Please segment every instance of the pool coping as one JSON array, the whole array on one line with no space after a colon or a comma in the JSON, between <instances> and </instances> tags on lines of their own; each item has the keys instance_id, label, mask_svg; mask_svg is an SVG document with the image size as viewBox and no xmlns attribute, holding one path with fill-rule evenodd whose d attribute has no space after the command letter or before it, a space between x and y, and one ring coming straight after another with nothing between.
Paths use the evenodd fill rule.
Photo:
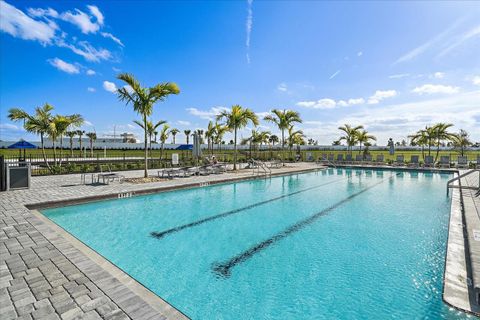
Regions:
<instances>
[{"instance_id":1,"label":"pool coping","mask_svg":"<svg viewBox=\"0 0 480 320\"><path fill-rule=\"evenodd\" d=\"M50 228L58 235L59 235L68 241L73 247L77 249L96 264L120 282L143 300L154 309L167 317L167 319L176 319L180 320L191 319L177 308L149 289L143 284L124 271L98 252L70 233L37 210L31 210L32 214ZM55 238L52 238L47 240L55 242Z\"/></svg>"},{"instance_id":2,"label":"pool coping","mask_svg":"<svg viewBox=\"0 0 480 320\"><path fill-rule=\"evenodd\" d=\"M154 187L126 193L114 193L55 201L50 201L27 204L23 205L29 209L32 214L43 222L48 227L54 230L55 234L61 236L100 267L142 299L154 309L173 319L190 319L178 309L160 296L149 289L140 282L121 269L106 258L45 216L38 210L86 203L107 200L118 199L124 197L138 196L159 193L198 188L217 185L275 177L286 176L304 173L315 172L327 169L333 169L337 168L348 169L357 169L393 171L410 171L440 173L458 173L458 170L453 168L446 169L430 168L417 168L382 166L367 166L347 165L325 166L318 165L319 167L295 170L287 172L273 172L269 176L259 175L233 177L211 181L207 184L195 182L171 186ZM455 306L445 299L445 269L444 272L444 282L443 286L442 299L446 304L462 311L476 315L480 314ZM453 189L452 195L461 190ZM450 238L450 226L449 228L449 240ZM447 249L448 254L448 244Z\"/></svg>"},{"instance_id":3,"label":"pool coping","mask_svg":"<svg viewBox=\"0 0 480 320\"><path fill-rule=\"evenodd\" d=\"M466 214L460 180L454 182L454 187L451 192L451 205L445 261L444 267L442 300L448 305L460 311L480 317L480 307L475 303L474 292L472 285L472 272L467 230L468 228L466 218ZM456 177L460 174L457 170Z\"/></svg>"}]
</instances>

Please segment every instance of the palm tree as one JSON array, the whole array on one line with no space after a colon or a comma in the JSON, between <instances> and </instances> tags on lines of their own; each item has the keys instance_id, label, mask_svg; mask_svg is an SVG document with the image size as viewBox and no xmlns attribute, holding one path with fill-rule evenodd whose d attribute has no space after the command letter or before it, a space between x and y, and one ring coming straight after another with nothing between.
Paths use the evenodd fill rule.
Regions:
<instances>
[{"instance_id":1,"label":"palm tree","mask_svg":"<svg viewBox=\"0 0 480 320\"><path fill-rule=\"evenodd\" d=\"M49 134L52 139L54 155L54 160L56 164L56 157L55 142L57 138L60 140L60 163L61 165L63 154L63 137L67 131L71 127L77 127L82 125L84 121L83 117L78 114L72 114L74 115L65 116L59 115L55 115L50 123Z\"/></svg>"},{"instance_id":2,"label":"palm tree","mask_svg":"<svg viewBox=\"0 0 480 320\"><path fill-rule=\"evenodd\" d=\"M189 129L185 130L184 129L184 133L186 137L186 144L190 144L189 143L190 138L191 130L187 130Z\"/></svg>"},{"instance_id":3,"label":"palm tree","mask_svg":"<svg viewBox=\"0 0 480 320\"><path fill-rule=\"evenodd\" d=\"M339 141L344 140L346 141L348 150L351 155L352 152L352 147L356 144L358 140L357 141L358 134L361 129L363 129L363 126L361 125L353 127L349 124L345 124L345 125L338 128L340 130L345 134L339 138Z\"/></svg>"},{"instance_id":4,"label":"palm tree","mask_svg":"<svg viewBox=\"0 0 480 320\"><path fill-rule=\"evenodd\" d=\"M372 141L376 141L377 140L375 136L368 134L369 133L365 130L362 130L358 132L357 137L357 141L359 144L359 154L361 153L362 149L362 144L365 145L369 144L371 140Z\"/></svg>"},{"instance_id":5,"label":"palm tree","mask_svg":"<svg viewBox=\"0 0 480 320\"><path fill-rule=\"evenodd\" d=\"M466 149L473 144L471 140L469 139L469 135L465 130L461 129L460 128L460 132L452 137L453 146L457 149L461 156L464 156Z\"/></svg>"},{"instance_id":6,"label":"palm tree","mask_svg":"<svg viewBox=\"0 0 480 320\"><path fill-rule=\"evenodd\" d=\"M133 108L142 118L144 126L144 145L145 153L144 160L145 164L144 173L144 177L148 178L148 161L147 138L148 133L147 130L147 119L152 115L154 104L160 101L164 101L170 94L178 94L180 91L177 85L174 83L167 82L158 84L152 87L142 87L137 79L133 75L126 73L122 73L117 76L118 79L124 81L129 87L123 87L117 90L117 92L119 99L127 104L131 104Z\"/></svg>"},{"instance_id":7,"label":"palm tree","mask_svg":"<svg viewBox=\"0 0 480 320\"><path fill-rule=\"evenodd\" d=\"M91 157L95 156L93 154L93 143L97 138L97 136L95 132L90 132L86 133L86 135L89 139L90 143L90 145Z\"/></svg>"},{"instance_id":8,"label":"palm tree","mask_svg":"<svg viewBox=\"0 0 480 320\"><path fill-rule=\"evenodd\" d=\"M259 123L257 115L251 110L247 108L244 108L239 105L232 106L230 111L225 110L220 113L217 117L217 121L225 120L225 126L234 132L234 165L233 169L236 170L237 156L237 130L247 126L250 121L256 127Z\"/></svg>"},{"instance_id":9,"label":"palm tree","mask_svg":"<svg viewBox=\"0 0 480 320\"><path fill-rule=\"evenodd\" d=\"M155 136L155 142L156 140L156 136L158 133L156 130L159 126L166 123L167 122L163 120L159 120L157 123L153 124L150 120L147 120L146 127L147 134L149 138L149 144L150 156L151 158L152 150L152 137ZM137 120L132 121L145 130L144 125L144 123Z\"/></svg>"},{"instance_id":10,"label":"palm tree","mask_svg":"<svg viewBox=\"0 0 480 320\"><path fill-rule=\"evenodd\" d=\"M176 144L176 136L180 131L178 129L174 128L170 130L170 134L172 135L173 144Z\"/></svg>"},{"instance_id":11,"label":"palm tree","mask_svg":"<svg viewBox=\"0 0 480 320\"><path fill-rule=\"evenodd\" d=\"M23 120L24 125L24 129L28 132L40 135L42 153L44 161L48 169L51 171L51 168L47 160L44 143L44 138L47 133L50 123L52 117L51 112L53 109L53 107L47 103L41 107L35 107L35 113L31 115L19 108L13 108L9 110L9 119L13 121L19 121Z\"/></svg>"},{"instance_id":12,"label":"palm tree","mask_svg":"<svg viewBox=\"0 0 480 320\"><path fill-rule=\"evenodd\" d=\"M229 128L223 125L216 122L215 125L215 132L214 143L218 145L219 150L221 150L222 139L223 139L224 134L230 130Z\"/></svg>"},{"instance_id":13,"label":"palm tree","mask_svg":"<svg viewBox=\"0 0 480 320\"><path fill-rule=\"evenodd\" d=\"M273 109L271 115L267 115L264 120L275 123L281 132L282 138L282 160L283 162L285 143L285 130L287 130L295 123L301 123L302 121L298 112L291 110L285 110Z\"/></svg>"},{"instance_id":14,"label":"palm tree","mask_svg":"<svg viewBox=\"0 0 480 320\"><path fill-rule=\"evenodd\" d=\"M200 129L198 129L195 131L197 135L199 138L199 143L202 144L204 143L204 137L203 139L204 130Z\"/></svg>"},{"instance_id":15,"label":"palm tree","mask_svg":"<svg viewBox=\"0 0 480 320\"><path fill-rule=\"evenodd\" d=\"M302 130L294 130L294 126L293 125L288 128L288 142L290 154L292 154L293 146L295 145L299 145L304 144L304 139L303 141L304 135Z\"/></svg>"},{"instance_id":16,"label":"palm tree","mask_svg":"<svg viewBox=\"0 0 480 320\"><path fill-rule=\"evenodd\" d=\"M168 124L164 124L160 132L161 151L160 156L160 160L162 160L163 156L164 145L168 138L169 134L169 128L170 128Z\"/></svg>"},{"instance_id":17,"label":"palm tree","mask_svg":"<svg viewBox=\"0 0 480 320\"><path fill-rule=\"evenodd\" d=\"M77 131L68 131L64 134L69 137L70 152L72 158L73 156L73 138L77 135Z\"/></svg>"},{"instance_id":18,"label":"palm tree","mask_svg":"<svg viewBox=\"0 0 480 320\"><path fill-rule=\"evenodd\" d=\"M425 159L425 146L428 145L429 141L429 139L427 135L427 131L425 130L418 130L415 134L407 136L411 139L411 144L421 146L422 156L423 159Z\"/></svg>"},{"instance_id":19,"label":"palm tree","mask_svg":"<svg viewBox=\"0 0 480 320\"><path fill-rule=\"evenodd\" d=\"M447 140L451 140L454 138L454 134L448 132L448 129L453 126L453 124L443 123L438 123L433 126L433 127L435 142L437 146L435 161L437 161L439 154L441 142Z\"/></svg>"},{"instance_id":20,"label":"palm tree","mask_svg":"<svg viewBox=\"0 0 480 320\"><path fill-rule=\"evenodd\" d=\"M205 136L207 140L207 150L211 151L212 155L213 153L213 139L216 133L216 131L215 133L216 128L215 124L211 121L209 121L207 129L205 132Z\"/></svg>"},{"instance_id":21,"label":"palm tree","mask_svg":"<svg viewBox=\"0 0 480 320\"><path fill-rule=\"evenodd\" d=\"M76 131L78 136L79 136L79 144L80 154L80 158L82 155L82 137L85 133L85 131L83 130L78 130Z\"/></svg>"},{"instance_id":22,"label":"palm tree","mask_svg":"<svg viewBox=\"0 0 480 320\"><path fill-rule=\"evenodd\" d=\"M279 139L277 135L270 135L269 140L269 141L273 146L280 141L279 140Z\"/></svg>"}]
</instances>

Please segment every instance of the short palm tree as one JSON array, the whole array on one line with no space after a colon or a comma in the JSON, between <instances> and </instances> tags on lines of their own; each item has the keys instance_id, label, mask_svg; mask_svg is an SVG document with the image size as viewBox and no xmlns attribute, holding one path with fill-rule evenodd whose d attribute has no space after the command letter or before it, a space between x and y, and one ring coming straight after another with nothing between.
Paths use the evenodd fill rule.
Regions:
<instances>
[{"instance_id":1,"label":"short palm tree","mask_svg":"<svg viewBox=\"0 0 480 320\"><path fill-rule=\"evenodd\" d=\"M160 136L159 136L161 144L161 148L160 159L161 161L163 157L164 145L166 142L169 136L169 128L170 128L168 124L164 124L160 132Z\"/></svg>"},{"instance_id":2,"label":"short palm tree","mask_svg":"<svg viewBox=\"0 0 480 320\"><path fill-rule=\"evenodd\" d=\"M79 145L80 153L80 157L82 157L82 137L85 133L85 131L83 130L77 130L76 132L79 138Z\"/></svg>"},{"instance_id":3,"label":"short palm tree","mask_svg":"<svg viewBox=\"0 0 480 320\"><path fill-rule=\"evenodd\" d=\"M423 130L418 130L415 134L407 136L411 139L411 144L414 145L421 146L422 158L425 159L425 146L429 144L429 139L427 135L427 131L422 129Z\"/></svg>"},{"instance_id":4,"label":"short palm tree","mask_svg":"<svg viewBox=\"0 0 480 320\"><path fill-rule=\"evenodd\" d=\"M189 129L183 131L186 137L186 144L190 144L189 143L190 138L191 130L187 130Z\"/></svg>"},{"instance_id":5,"label":"short palm tree","mask_svg":"<svg viewBox=\"0 0 480 320\"><path fill-rule=\"evenodd\" d=\"M304 135L302 130L294 130L294 126L293 125L288 128L288 140L287 138L290 154L292 154L294 144L295 145L300 145L304 144L304 139L303 141Z\"/></svg>"},{"instance_id":6,"label":"short palm tree","mask_svg":"<svg viewBox=\"0 0 480 320\"><path fill-rule=\"evenodd\" d=\"M173 144L176 144L176 136L180 131L176 128L174 128L170 130L170 134L172 135L172 140Z\"/></svg>"},{"instance_id":7,"label":"short palm tree","mask_svg":"<svg viewBox=\"0 0 480 320\"><path fill-rule=\"evenodd\" d=\"M156 141L156 135L159 133L155 130L161 125L166 123L166 121L162 120L160 120L154 124L151 120L147 120L146 127L149 142L150 158L152 155L152 137L155 136L155 143ZM143 122L136 120L132 121L145 130Z\"/></svg>"},{"instance_id":8,"label":"short palm tree","mask_svg":"<svg viewBox=\"0 0 480 320\"><path fill-rule=\"evenodd\" d=\"M216 133L216 128L215 124L211 121L209 121L207 129L205 132L205 137L207 141L207 150L212 152L213 154L213 140Z\"/></svg>"},{"instance_id":9,"label":"short palm tree","mask_svg":"<svg viewBox=\"0 0 480 320\"><path fill-rule=\"evenodd\" d=\"M97 136L95 132L88 132L87 134L86 132L86 136L89 138L90 144L90 150L91 152L90 151L91 157L95 156L93 154L93 143L97 138Z\"/></svg>"},{"instance_id":10,"label":"short palm tree","mask_svg":"<svg viewBox=\"0 0 480 320\"><path fill-rule=\"evenodd\" d=\"M473 144L469 137L469 135L465 130L461 129L459 133L454 135L452 138L453 145L455 149L457 149L458 153L462 156L464 156L466 149Z\"/></svg>"},{"instance_id":11,"label":"short palm tree","mask_svg":"<svg viewBox=\"0 0 480 320\"><path fill-rule=\"evenodd\" d=\"M77 131L68 131L64 134L69 137L70 153L71 157L73 157L73 138L77 135Z\"/></svg>"},{"instance_id":12,"label":"short palm tree","mask_svg":"<svg viewBox=\"0 0 480 320\"><path fill-rule=\"evenodd\" d=\"M234 132L234 165L233 169L236 170L237 156L237 137L238 129L241 129L247 126L250 121L256 127L259 123L257 115L251 110L247 108L244 108L239 105L233 105L230 110L225 110L216 116L218 121L225 120L225 126Z\"/></svg>"},{"instance_id":13,"label":"short palm tree","mask_svg":"<svg viewBox=\"0 0 480 320\"><path fill-rule=\"evenodd\" d=\"M277 125L278 128L281 132L282 138L281 142L282 146L282 160L283 162L283 157L285 145L285 130L287 130L295 123L301 123L302 121L298 112L291 110L284 110L274 109L270 112L273 114L265 116L264 120L271 122Z\"/></svg>"},{"instance_id":14,"label":"short palm tree","mask_svg":"<svg viewBox=\"0 0 480 320\"><path fill-rule=\"evenodd\" d=\"M269 140L269 144L270 142L273 146L280 141L279 140L279 139L277 135L270 135Z\"/></svg>"},{"instance_id":15,"label":"short palm tree","mask_svg":"<svg viewBox=\"0 0 480 320\"><path fill-rule=\"evenodd\" d=\"M40 140L43 158L46 166L51 172L51 168L46 156L44 142L45 135L47 135L50 124L52 117L51 112L53 109L53 107L47 103L41 107L37 107L34 114L29 114L23 110L19 108L13 108L9 110L8 116L10 120L15 121L23 121L24 125L24 129L28 132L40 135Z\"/></svg>"},{"instance_id":16,"label":"short palm tree","mask_svg":"<svg viewBox=\"0 0 480 320\"><path fill-rule=\"evenodd\" d=\"M370 143L370 141L375 141L377 140L375 136L371 135L365 130L362 130L358 132L357 137L357 141L359 144L359 155L362 151L362 145L365 145Z\"/></svg>"},{"instance_id":17,"label":"short palm tree","mask_svg":"<svg viewBox=\"0 0 480 320\"><path fill-rule=\"evenodd\" d=\"M356 144L358 140L357 139L359 133L362 128L363 130L363 126L361 125L353 127L349 124L345 124L345 125L338 128L340 130L345 134L339 138L339 141L345 140L348 150L351 155L352 152L352 147Z\"/></svg>"},{"instance_id":18,"label":"short palm tree","mask_svg":"<svg viewBox=\"0 0 480 320\"><path fill-rule=\"evenodd\" d=\"M117 93L120 100L132 105L134 110L141 116L144 127L144 147L145 151L144 162L145 167L144 170L144 177L148 178L148 163L147 134L148 136L147 127L147 119L152 115L154 104L160 101L164 101L170 94L179 94L180 90L176 84L168 82L158 84L152 87L142 87L140 83L133 75L127 73L123 73L117 76L118 79L123 81L130 87L123 87L117 90Z\"/></svg>"},{"instance_id":19,"label":"short palm tree","mask_svg":"<svg viewBox=\"0 0 480 320\"><path fill-rule=\"evenodd\" d=\"M54 156L54 161L56 165L56 152L55 143L58 138L60 142L60 164L63 156L63 137L67 131L71 127L78 127L82 125L84 121L82 116L78 114L74 114L66 116L59 115L55 115L52 119L48 132L50 137L52 140Z\"/></svg>"},{"instance_id":20,"label":"short palm tree","mask_svg":"<svg viewBox=\"0 0 480 320\"><path fill-rule=\"evenodd\" d=\"M218 145L219 150L221 150L221 146L224 134L230 130L229 128L223 125L216 122L215 125L215 130L214 143Z\"/></svg>"},{"instance_id":21,"label":"short palm tree","mask_svg":"<svg viewBox=\"0 0 480 320\"><path fill-rule=\"evenodd\" d=\"M436 152L435 161L437 161L439 154L441 142L447 140L451 140L454 138L454 134L451 133L447 130L454 125L453 124L443 123L438 123L433 126L433 127L435 142L437 148Z\"/></svg>"}]
</instances>

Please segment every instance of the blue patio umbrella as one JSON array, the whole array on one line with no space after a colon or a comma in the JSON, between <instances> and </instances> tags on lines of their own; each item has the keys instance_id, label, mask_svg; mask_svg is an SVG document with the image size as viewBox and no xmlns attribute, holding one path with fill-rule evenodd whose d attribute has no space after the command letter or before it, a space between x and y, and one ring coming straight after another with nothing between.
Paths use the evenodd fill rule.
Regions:
<instances>
[{"instance_id":1,"label":"blue patio umbrella","mask_svg":"<svg viewBox=\"0 0 480 320\"><path fill-rule=\"evenodd\" d=\"M26 156L25 151L27 149L35 149L39 148L37 146L22 139L19 140L19 141L7 147L9 149L18 149L19 151L19 156L21 159L21 151L23 148L24 152L23 158L24 160Z\"/></svg>"},{"instance_id":2,"label":"blue patio umbrella","mask_svg":"<svg viewBox=\"0 0 480 320\"><path fill-rule=\"evenodd\" d=\"M7 147L9 149L34 149L38 148L37 146L22 139L17 142Z\"/></svg>"},{"instance_id":3,"label":"blue patio umbrella","mask_svg":"<svg viewBox=\"0 0 480 320\"><path fill-rule=\"evenodd\" d=\"M193 145L191 144L183 144L179 146L174 150L191 150L193 149Z\"/></svg>"}]
</instances>

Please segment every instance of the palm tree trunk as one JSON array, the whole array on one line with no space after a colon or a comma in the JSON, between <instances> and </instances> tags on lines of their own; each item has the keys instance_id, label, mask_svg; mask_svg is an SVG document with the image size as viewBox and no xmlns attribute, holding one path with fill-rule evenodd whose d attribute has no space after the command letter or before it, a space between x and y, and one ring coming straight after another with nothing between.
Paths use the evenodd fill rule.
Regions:
<instances>
[{"instance_id":1,"label":"palm tree trunk","mask_svg":"<svg viewBox=\"0 0 480 320\"><path fill-rule=\"evenodd\" d=\"M70 152L72 158L73 156L73 137L70 137Z\"/></svg>"},{"instance_id":2,"label":"palm tree trunk","mask_svg":"<svg viewBox=\"0 0 480 320\"><path fill-rule=\"evenodd\" d=\"M284 154L285 150L284 152L285 145L284 130L283 128L282 130L282 149L281 147L282 151L282 166L284 166Z\"/></svg>"},{"instance_id":3,"label":"palm tree trunk","mask_svg":"<svg viewBox=\"0 0 480 320\"><path fill-rule=\"evenodd\" d=\"M440 145L440 141L438 138L437 143L437 150L435 159L435 163L437 160L439 155Z\"/></svg>"},{"instance_id":4,"label":"palm tree trunk","mask_svg":"<svg viewBox=\"0 0 480 320\"><path fill-rule=\"evenodd\" d=\"M234 171L236 170L237 156L237 127L234 127L234 165L233 169Z\"/></svg>"},{"instance_id":5,"label":"palm tree trunk","mask_svg":"<svg viewBox=\"0 0 480 320\"><path fill-rule=\"evenodd\" d=\"M63 150L63 136L60 136L60 152L59 159L60 157L59 161L60 165L62 164Z\"/></svg>"},{"instance_id":6,"label":"palm tree trunk","mask_svg":"<svg viewBox=\"0 0 480 320\"><path fill-rule=\"evenodd\" d=\"M93 159L94 154L93 156L93 139L90 139L90 146L91 156Z\"/></svg>"},{"instance_id":7,"label":"palm tree trunk","mask_svg":"<svg viewBox=\"0 0 480 320\"><path fill-rule=\"evenodd\" d=\"M145 165L144 172L144 178L147 178L148 176L148 153L147 128L147 118L145 113L143 116L144 117L143 121L144 127L144 167Z\"/></svg>"},{"instance_id":8,"label":"palm tree trunk","mask_svg":"<svg viewBox=\"0 0 480 320\"><path fill-rule=\"evenodd\" d=\"M48 161L47 160L44 144L44 138L43 133L40 133L41 141L41 147L44 160L47 167L50 172L52 171Z\"/></svg>"}]
</instances>

